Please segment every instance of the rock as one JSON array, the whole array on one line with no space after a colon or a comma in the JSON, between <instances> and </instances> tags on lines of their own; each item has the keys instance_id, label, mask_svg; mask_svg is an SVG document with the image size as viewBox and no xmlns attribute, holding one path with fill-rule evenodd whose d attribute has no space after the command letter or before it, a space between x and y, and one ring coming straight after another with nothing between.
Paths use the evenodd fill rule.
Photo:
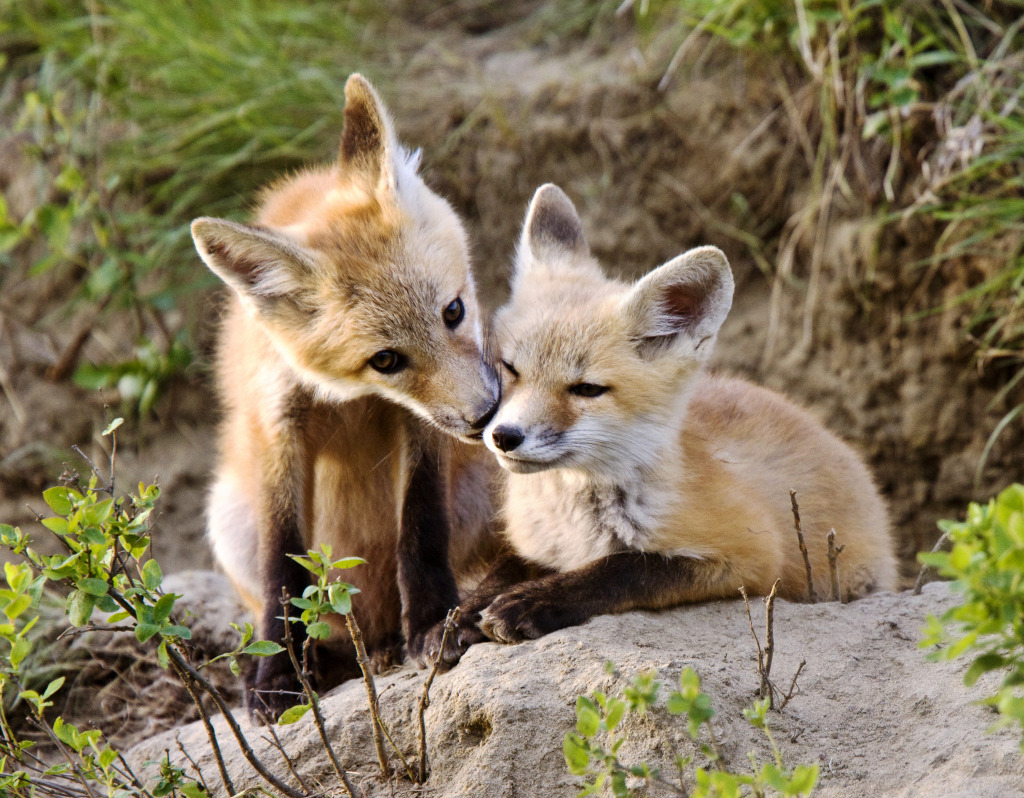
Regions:
<instances>
[{"instance_id":1,"label":"rock","mask_svg":"<svg viewBox=\"0 0 1024 798\"><path fill-rule=\"evenodd\" d=\"M563 734L574 729L576 696L594 691L619 692L633 675L655 669L663 685L658 708L642 718L628 717L621 727L627 738L619 758L628 763L647 761L672 774L672 745L683 755L696 753L681 723L665 711L664 702L684 665L697 670L717 712L712 722L724 755L735 770L746 770L748 751L767 761L771 755L764 737L746 723L741 711L756 699L756 650L741 600L684 607L659 613L643 612L594 618L590 623L516 646L484 644L473 647L456 668L435 678L426 720L431 769L427 793L438 798L575 795L580 781L567 773L562 751ZM770 724L787 766L817 763L821 771L816 796L1024 795L1024 765L1014 730L985 733L995 717L975 703L995 682L968 689L961 682L967 662L931 663L917 645L927 614L939 614L956 601L947 584L927 584L922 595L880 594L848 605L776 603L773 679L787 689L801 660L806 660L795 696L781 712L770 712ZM377 769L363 684L352 680L323 697L322 705L330 737L353 781L368 797L416 794L408 780L396 778L391 787L375 776ZM403 668L377 679L382 715L410 763L416 760L416 708L426 672ZM308 713L298 724L278 729L287 751L301 773L337 794L339 789ZM201 766L210 785L219 784L203 727L194 724L140 743L128 754L134 768L175 749L175 734ZM215 722L236 790L259 783L218 717ZM281 757L266 743L267 734L244 723L252 745L276 775L289 779ZM756 600L751 607L763 643L763 610ZM613 661L621 676L607 674L604 662Z\"/></svg>"}]
</instances>

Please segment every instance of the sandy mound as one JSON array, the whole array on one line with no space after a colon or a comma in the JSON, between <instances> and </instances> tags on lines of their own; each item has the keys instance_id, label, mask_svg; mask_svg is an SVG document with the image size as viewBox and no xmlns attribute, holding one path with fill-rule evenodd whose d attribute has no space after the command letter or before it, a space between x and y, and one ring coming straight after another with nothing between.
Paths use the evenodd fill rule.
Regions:
<instances>
[{"instance_id":1,"label":"sandy mound","mask_svg":"<svg viewBox=\"0 0 1024 798\"><path fill-rule=\"evenodd\" d=\"M802 659L806 661L796 697L769 721L788 765L819 763L818 796L1024 796L1024 764L1013 732L985 733L995 716L975 703L985 686L967 690L961 681L965 665L929 663L916 645L927 613L940 613L955 600L946 585L932 583L917 598L907 593L878 595L849 605L775 604L776 655L773 676L786 685ZM435 679L427 722L432 771L425 793L440 798L471 796L572 796L578 791L578 780L567 773L561 750L563 735L575 726L575 696L596 690L617 691L636 673L656 669L664 686L661 702L685 665L697 670L717 712L713 722L725 756L736 770L742 769L751 750L763 760L770 756L761 736L744 721L741 710L752 703L758 683L755 648L741 601L684 607L673 611L598 617L586 625L517 646L486 644L474 647L454 670ZM375 777L375 760L362 684L350 681L324 698L323 708L336 749L367 797L418 794L406 780L387 785ZM671 744L683 755L695 752L679 721L662 709L625 722L629 741L619 753L624 762L646 760L671 773ZM378 679L382 713L408 757L415 758L415 707L426 672L404 668ZM301 772L330 786L330 767L310 721L281 729L285 746ZM129 756L137 764L159 756L177 734L213 784L217 774L201 726L194 724L139 744ZM236 788L256 783L218 721ZM254 729L251 740L277 774L286 773L280 758ZM623 678L605 673L605 661L615 662Z\"/></svg>"}]
</instances>

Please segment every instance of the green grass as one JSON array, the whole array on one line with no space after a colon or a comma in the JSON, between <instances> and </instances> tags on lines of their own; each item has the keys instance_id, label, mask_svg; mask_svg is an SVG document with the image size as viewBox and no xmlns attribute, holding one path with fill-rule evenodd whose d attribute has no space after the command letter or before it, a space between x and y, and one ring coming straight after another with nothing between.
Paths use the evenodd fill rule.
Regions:
<instances>
[{"instance_id":1,"label":"green grass","mask_svg":"<svg viewBox=\"0 0 1024 798\"><path fill-rule=\"evenodd\" d=\"M28 133L27 150L44 174L36 207L22 220L0 207L0 256L8 267L21 263L33 240L47 244L31 266L32 275L61 269L77 286L68 301L142 307L158 313L183 304L183 299L211 281L194 259L187 224L195 215L241 216L252 202L254 188L298 164L331 157L341 132L345 79L362 66L374 21L372 6L326 2L289 3L284 0L240 0L228 4L206 0L98 0L85 4L66 0L24 0L11 5L11 18L0 31L0 44L9 55L5 80L16 82L18 129Z\"/></svg>"},{"instance_id":2,"label":"green grass","mask_svg":"<svg viewBox=\"0 0 1024 798\"><path fill-rule=\"evenodd\" d=\"M662 20L673 16L682 26L680 52L694 49L707 40L725 42L746 54L768 54L797 87L813 87L817 104L810 132L814 140L811 208L829 208L829 193L872 197L873 208L886 219L914 213L937 221L943 230L930 260L914 266L966 270L982 264L983 276L950 304L963 306L969 315L968 331L982 360L1007 359L1018 364L1024 360L1024 198L1024 105L1018 91L1024 80L1024 61L1021 57L1024 4L1018 0L980 4L885 0L672 0L637 4L638 12ZM856 165L879 140L889 152L881 186L858 184Z\"/></svg>"}]
</instances>

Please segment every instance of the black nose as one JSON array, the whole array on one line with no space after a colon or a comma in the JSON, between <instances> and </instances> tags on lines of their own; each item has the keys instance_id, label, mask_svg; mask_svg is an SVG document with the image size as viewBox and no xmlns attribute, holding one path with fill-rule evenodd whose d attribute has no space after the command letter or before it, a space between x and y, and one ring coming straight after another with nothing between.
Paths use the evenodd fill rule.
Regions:
<instances>
[{"instance_id":1,"label":"black nose","mask_svg":"<svg viewBox=\"0 0 1024 798\"><path fill-rule=\"evenodd\" d=\"M517 427L502 425L496 428L491 432L491 436L494 443L501 451L508 452L514 450L524 441L525 437L521 430Z\"/></svg>"},{"instance_id":2,"label":"black nose","mask_svg":"<svg viewBox=\"0 0 1024 798\"><path fill-rule=\"evenodd\" d=\"M474 430L482 430L492 419L496 413L500 403L500 399L497 399L483 415L469 423Z\"/></svg>"}]
</instances>

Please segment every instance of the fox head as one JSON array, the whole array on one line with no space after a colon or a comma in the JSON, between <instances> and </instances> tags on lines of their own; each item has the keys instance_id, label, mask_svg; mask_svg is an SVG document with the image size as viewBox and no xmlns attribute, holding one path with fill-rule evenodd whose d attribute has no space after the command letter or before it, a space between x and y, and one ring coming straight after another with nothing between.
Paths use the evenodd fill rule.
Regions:
<instances>
[{"instance_id":1,"label":"fox head","mask_svg":"<svg viewBox=\"0 0 1024 798\"><path fill-rule=\"evenodd\" d=\"M464 228L451 207L427 188L417 173L418 154L409 155L398 143L389 116L371 85L360 75L352 75L346 85L345 122L337 162L330 168L305 171L273 185L264 193L255 224L245 225L215 218L196 218L191 228L196 247L205 264L234 290L243 306L259 324L300 381L325 400L344 401L370 393L386 396L458 438L477 439L496 407L499 394L498 378L483 353L483 337Z\"/></svg>"},{"instance_id":2,"label":"fox head","mask_svg":"<svg viewBox=\"0 0 1024 798\"><path fill-rule=\"evenodd\" d=\"M590 253L579 216L567 195L550 183L537 190L527 213L514 267L511 299L495 316L495 334L503 371L503 402L485 432L485 442L508 471L527 474L551 468L570 468L590 475L614 478L630 467L642 466L674 436L685 410L689 385L706 361L732 302L733 278L726 257L715 247L694 248L655 269L632 286L606 277Z\"/></svg>"}]
</instances>

